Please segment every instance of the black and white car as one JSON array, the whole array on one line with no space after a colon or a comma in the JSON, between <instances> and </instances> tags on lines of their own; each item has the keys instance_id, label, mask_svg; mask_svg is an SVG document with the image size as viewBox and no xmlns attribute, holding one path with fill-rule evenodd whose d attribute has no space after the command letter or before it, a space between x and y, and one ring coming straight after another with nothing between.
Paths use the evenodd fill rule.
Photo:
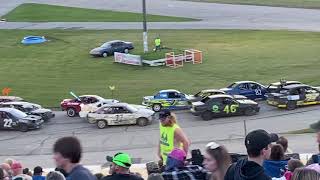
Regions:
<instances>
[{"instance_id":1,"label":"black and white car","mask_svg":"<svg viewBox=\"0 0 320 180\"><path fill-rule=\"evenodd\" d=\"M15 102L10 102L0 103L0 107L14 108L19 110L29 115L36 115L42 117L43 120L46 121L50 120L51 118L55 117L55 114L49 109L42 108L42 106L37 104L31 103L29 102L17 101Z\"/></svg>"},{"instance_id":2,"label":"black and white car","mask_svg":"<svg viewBox=\"0 0 320 180\"><path fill-rule=\"evenodd\" d=\"M22 132L26 132L29 130L34 129L38 129L42 127L42 125L44 122L40 116L28 115L25 113L16 109L12 108L0 108L0 129L16 130L20 130Z\"/></svg>"}]
</instances>

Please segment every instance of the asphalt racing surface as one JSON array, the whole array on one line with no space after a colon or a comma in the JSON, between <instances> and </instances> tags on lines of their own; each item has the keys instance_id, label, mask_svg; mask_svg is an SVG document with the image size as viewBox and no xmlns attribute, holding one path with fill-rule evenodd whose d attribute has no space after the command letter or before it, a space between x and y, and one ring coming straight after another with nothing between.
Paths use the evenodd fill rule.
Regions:
<instances>
[{"instance_id":1,"label":"asphalt racing surface","mask_svg":"<svg viewBox=\"0 0 320 180\"><path fill-rule=\"evenodd\" d=\"M44 125L42 129L24 133L17 131L0 131L0 161L8 157L12 157L23 162L25 166L32 167L39 165L46 167L54 167L52 156L52 146L57 139L64 136L77 136L82 142L84 154L82 162L87 165L96 165L105 164L105 155L112 155L118 152L128 152L135 158L139 159L143 162L157 160L156 156L159 133L158 122L154 121L152 124L145 127L131 126L115 126L104 129L98 129L95 124L89 124L85 120L78 117L74 118L67 117L65 112L57 111L54 119ZM270 132L279 133L306 128L308 128L310 124L320 120L320 106L313 106L301 108L292 111L282 110L266 105L265 102L260 102L261 110L259 114L254 116L242 116L216 119L209 121L204 121L199 118L194 116L187 111L177 111L178 122L192 142L192 148L198 148L202 149L208 142L214 140L226 145L231 152L246 152L243 143L243 138L245 133L244 126L244 120L246 120L247 131L255 129L262 128ZM311 153L317 150L312 135L288 135L291 149L303 153Z\"/></svg>"}]
</instances>

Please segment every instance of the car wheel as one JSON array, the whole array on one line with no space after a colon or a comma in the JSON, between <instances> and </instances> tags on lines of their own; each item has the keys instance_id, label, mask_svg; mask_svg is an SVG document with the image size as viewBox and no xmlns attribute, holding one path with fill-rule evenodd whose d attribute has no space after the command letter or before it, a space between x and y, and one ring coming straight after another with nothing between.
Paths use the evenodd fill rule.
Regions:
<instances>
[{"instance_id":1,"label":"car wheel","mask_svg":"<svg viewBox=\"0 0 320 180\"><path fill-rule=\"evenodd\" d=\"M103 57L107 57L108 55L107 51L106 53L105 51L102 55Z\"/></svg>"},{"instance_id":2,"label":"car wheel","mask_svg":"<svg viewBox=\"0 0 320 180\"><path fill-rule=\"evenodd\" d=\"M152 111L159 112L162 108L161 104L153 104L152 109L154 110Z\"/></svg>"},{"instance_id":3,"label":"car wheel","mask_svg":"<svg viewBox=\"0 0 320 180\"><path fill-rule=\"evenodd\" d=\"M99 129L103 129L107 127L107 122L104 120L100 120L97 122L97 126Z\"/></svg>"},{"instance_id":4,"label":"car wheel","mask_svg":"<svg viewBox=\"0 0 320 180\"><path fill-rule=\"evenodd\" d=\"M289 110L293 110L296 109L297 106L295 101L288 101L287 106L288 111Z\"/></svg>"},{"instance_id":5,"label":"car wheel","mask_svg":"<svg viewBox=\"0 0 320 180\"><path fill-rule=\"evenodd\" d=\"M73 108L68 108L67 111L67 115L70 117L75 117L76 115L76 110Z\"/></svg>"},{"instance_id":6,"label":"car wheel","mask_svg":"<svg viewBox=\"0 0 320 180\"><path fill-rule=\"evenodd\" d=\"M144 126L146 126L148 123L148 119L141 117L137 119L137 125L141 127Z\"/></svg>"},{"instance_id":7,"label":"car wheel","mask_svg":"<svg viewBox=\"0 0 320 180\"><path fill-rule=\"evenodd\" d=\"M206 111L201 114L201 118L206 121L211 120L213 118L212 113L213 112L207 111Z\"/></svg>"},{"instance_id":8,"label":"car wheel","mask_svg":"<svg viewBox=\"0 0 320 180\"><path fill-rule=\"evenodd\" d=\"M129 49L124 49L124 53L127 53L125 54L129 53Z\"/></svg>"},{"instance_id":9,"label":"car wheel","mask_svg":"<svg viewBox=\"0 0 320 180\"><path fill-rule=\"evenodd\" d=\"M245 111L244 114L248 116L251 116L256 114L256 112L252 107L248 107Z\"/></svg>"},{"instance_id":10,"label":"car wheel","mask_svg":"<svg viewBox=\"0 0 320 180\"><path fill-rule=\"evenodd\" d=\"M27 124L20 124L19 126L19 130L22 132L27 132L28 131L28 127Z\"/></svg>"}]
</instances>

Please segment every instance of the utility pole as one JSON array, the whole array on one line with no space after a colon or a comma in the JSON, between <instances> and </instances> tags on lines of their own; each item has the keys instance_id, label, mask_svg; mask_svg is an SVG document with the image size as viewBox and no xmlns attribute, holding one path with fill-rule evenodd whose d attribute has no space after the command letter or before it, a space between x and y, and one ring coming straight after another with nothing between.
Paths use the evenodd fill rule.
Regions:
<instances>
[{"instance_id":1,"label":"utility pole","mask_svg":"<svg viewBox=\"0 0 320 180\"><path fill-rule=\"evenodd\" d=\"M144 53L148 52L148 40L147 36L148 38L147 31L147 26L146 11L146 0L142 0L143 14L143 39Z\"/></svg>"}]
</instances>

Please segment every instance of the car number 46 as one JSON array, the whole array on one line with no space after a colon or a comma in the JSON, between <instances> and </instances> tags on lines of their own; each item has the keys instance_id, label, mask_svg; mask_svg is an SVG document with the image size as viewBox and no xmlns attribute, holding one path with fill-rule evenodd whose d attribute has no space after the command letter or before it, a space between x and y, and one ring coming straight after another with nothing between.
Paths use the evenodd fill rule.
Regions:
<instances>
[{"instance_id":1,"label":"car number 46","mask_svg":"<svg viewBox=\"0 0 320 180\"><path fill-rule=\"evenodd\" d=\"M12 126L12 119L5 119L3 120L4 122L4 127L7 128L11 128Z\"/></svg>"},{"instance_id":2,"label":"car number 46","mask_svg":"<svg viewBox=\"0 0 320 180\"><path fill-rule=\"evenodd\" d=\"M223 111L227 114L231 113L235 113L236 112L238 107L240 106L236 105L230 105L232 106L227 105L227 107L226 105Z\"/></svg>"}]
</instances>

